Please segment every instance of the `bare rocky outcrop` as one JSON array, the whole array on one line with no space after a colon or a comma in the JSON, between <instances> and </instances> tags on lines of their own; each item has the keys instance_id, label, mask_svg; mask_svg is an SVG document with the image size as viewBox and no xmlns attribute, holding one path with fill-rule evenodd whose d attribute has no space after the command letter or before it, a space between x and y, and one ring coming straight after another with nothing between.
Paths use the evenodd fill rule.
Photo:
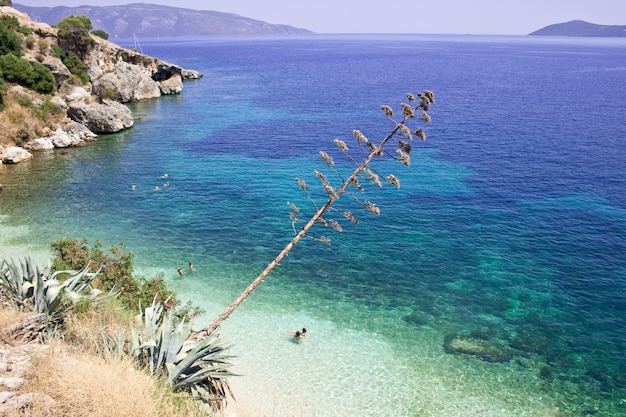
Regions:
<instances>
[{"instance_id":1,"label":"bare rocky outcrop","mask_svg":"<svg viewBox=\"0 0 626 417\"><path fill-rule=\"evenodd\" d=\"M94 103L77 102L69 104L68 116L73 120L85 126L94 133L114 133L133 126L134 122L132 112L124 105L116 101L108 100L103 100L102 102Z\"/></svg>"},{"instance_id":2,"label":"bare rocky outcrop","mask_svg":"<svg viewBox=\"0 0 626 417\"><path fill-rule=\"evenodd\" d=\"M93 82L92 92L99 97L113 99L120 102L125 103L133 101L139 101L158 97L162 94L159 86L140 66L122 62L110 72L106 73Z\"/></svg>"},{"instance_id":3,"label":"bare rocky outcrop","mask_svg":"<svg viewBox=\"0 0 626 417\"><path fill-rule=\"evenodd\" d=\"M26 143L23 148L34 151L41 151L50 150L56 148L61 148L81 146L88 142L96 140L97 135L80 123L75 122L71 122L62 127L59 125L52 136L33 139Z\"/></svg>"},{"instance_id":4,"label":"bare rocky outcrop","mask_svg":"<svg viewBox=\"0 0 626 417\"><path fill-rule=\"evenodd\" d=\"M166 80L160 81L158 83L161 93L165 95L177 94L181 92L183 87L183 83L182 79L180 75L174 75Z\"/></svg>"}]
</instances>

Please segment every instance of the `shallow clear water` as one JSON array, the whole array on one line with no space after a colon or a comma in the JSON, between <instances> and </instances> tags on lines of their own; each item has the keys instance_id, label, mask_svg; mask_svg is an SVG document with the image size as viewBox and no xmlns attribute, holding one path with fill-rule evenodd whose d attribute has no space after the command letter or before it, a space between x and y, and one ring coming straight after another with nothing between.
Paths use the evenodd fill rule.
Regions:
<instances>
[{"instance_id":1,"label":"shallow clear water","mask_svg":"<svg viewBox=\"0 0 626 417\"><path fill-rule=\"evenodd\" d=\"M49 242L64 236L103 240L108 245L125 242L134 253L138 272L149 276L163 271L175 290L208 310L198 324L211 320L239 294L292 238L287 200L310 211L294 177L316 184L313 171L323 169L318 150L332 151L337 136L350 144L352 129L360 129L371 139L382 138L392 127L379 110L381 103L397 107L407 93L431 88L437 96L426 143L415 144L411 168L385 161L377 168L400 177L402 189L366 190L366 196L382 208L380 217L355 211L362 222L340 234L317 230L333 239L330 248L312 240L302 241L220 330L236 356L234 371L243 375L233 380L239 406L253 415L284 416L614 416L626 414L626 312L626 175L624 171L626 43L622 40L420 36L316 36L294 39L202 39L141 41L144 52L204 73L203 80L186 82L182 95L131 105L138 122L130 131L106 137L86 147L40 154L32 162L0 167L0 215L2 256L24 249L44 256ZM515 351L511 362L489 363L472 356L447 354L442 347L446 336L455 333L476 335ZM284 334L304 326L310 331L306 341L296 345ZM178 278L175 268L193 261L197 271ZM166 172L171 185L156 193L154 189ZM354 207L346 198L339 208Z\"/></svg>"}]
</instances>

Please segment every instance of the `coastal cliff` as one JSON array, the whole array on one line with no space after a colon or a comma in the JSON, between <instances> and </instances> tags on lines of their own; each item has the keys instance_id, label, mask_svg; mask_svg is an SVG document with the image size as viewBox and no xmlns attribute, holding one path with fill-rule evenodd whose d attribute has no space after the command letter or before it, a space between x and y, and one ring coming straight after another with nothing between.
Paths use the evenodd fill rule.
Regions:
<instances>
[{"instance_id":1,"label":"coastal cliff","mask_svg":"<svg viewBox=\"0 0 626 417\"><path fill-rule=\"evenodd\" d=\"M54 78L54 86L50 92L42 93L9 79L3 81L4 86L3 99L0 103L4 107L0 113L0 160L4 163L16 163L33 157L32 151L41 151L59 147L78 146L97 138L97 134L112 133L134 126L133 113L122 103L157 98L163 95L178 94L183 90L183 80L202 78L202 74L119 46L98 36L90 35L90 49L80 56L85 75L82 79L77 78L59 56L59 29L44 23L33 21L28 15L11 7L1 6L0 13L1 18L17 22L19 29L17 39L22 43L20 61L47 68Z\"/></svg>"}]
</instances>

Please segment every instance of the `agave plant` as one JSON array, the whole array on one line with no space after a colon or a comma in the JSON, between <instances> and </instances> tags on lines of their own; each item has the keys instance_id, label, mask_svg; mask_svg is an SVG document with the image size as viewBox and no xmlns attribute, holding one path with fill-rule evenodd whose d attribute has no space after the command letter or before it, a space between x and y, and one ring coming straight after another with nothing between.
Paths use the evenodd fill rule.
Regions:
<instances>
[{"instance_id":1,"label":"agave plant","mask_svg":"<svg viewBox=\"0 0 626 417\"><path fill-rule=\"evenodd\" d=\"M147 308L138 316L142 329L141 334L133 328L132 334L131 351L139 362L147 368L151 374L163 377L173 389L186 391L215 410L223 410L228 396L233 397L227 378L234 375L228 370L230 357L226 352L228 348L216 336L208 337L200 341L188 340L192 332L191 325L187 320L177 320L173 311L164 312L163 304L155 299L151 306Z\"/></svg>"},{"instance_id":2,"label":"agave plant","mask_svg":"<svg viewBox=\"0 0 626 417\"><path fill-rule=\"evenodd\" d=\"M38 313L45 313L52 317L69 307L65 300L75 302L86 297L93 299L101 298L102 294L99 290L91 288L90 284L100 271L91 272L89 266L79 271L70 270L51 272L49 268L40 269L31 257L27 257L16 260L4 258L0 264L0 287L4 296L20 307L25 307L29 306ZM60 281L60 277L69 276L65 279Z\"/></svg>"}]
</instances>

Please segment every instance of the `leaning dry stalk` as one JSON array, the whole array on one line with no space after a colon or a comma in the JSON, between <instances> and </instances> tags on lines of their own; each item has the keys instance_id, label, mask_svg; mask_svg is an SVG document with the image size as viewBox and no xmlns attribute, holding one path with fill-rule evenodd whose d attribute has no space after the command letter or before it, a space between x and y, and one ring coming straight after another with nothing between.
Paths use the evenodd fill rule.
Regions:
<instances>
[{"instance_id":1,"label":"leaning dry stalk","mask_svg":"<svg viewBox=\"0 0 626 417\"><path fill-rule=\"evenodd\" d=\"M415 110L422 109L422 120L430 123L430 116L426 113L429 105L434 102L434 97L431 91L427 91L423 94L418 94L421 100L415 107L403 103L403 117L402 122L396 123L394 128L388 136L384 138L378 146L373 146L364 136L360 135L369 147L369 152L364 160L342 184L339 188L328 193L329 197L325 204L318 208L316 212L310 219L277 256L243 292L216 318L201 330L190 336L194 339L202 339L212 334L255 289L280 262L320 219L325 212L330 209L334 202L338 200L351 184L358 183L357 179L360 173L366 169L374 157L383 155L383 147L399 132L406 136L408 129L405 124L407 120L415 117ZM387 106L382 106L383 110L390 119L393 115L392 109ZM423 132L419 129L416 133L424 141ZM409 102L415 99L412 95L408 95Z\"/></svg>"}]
</instances>

